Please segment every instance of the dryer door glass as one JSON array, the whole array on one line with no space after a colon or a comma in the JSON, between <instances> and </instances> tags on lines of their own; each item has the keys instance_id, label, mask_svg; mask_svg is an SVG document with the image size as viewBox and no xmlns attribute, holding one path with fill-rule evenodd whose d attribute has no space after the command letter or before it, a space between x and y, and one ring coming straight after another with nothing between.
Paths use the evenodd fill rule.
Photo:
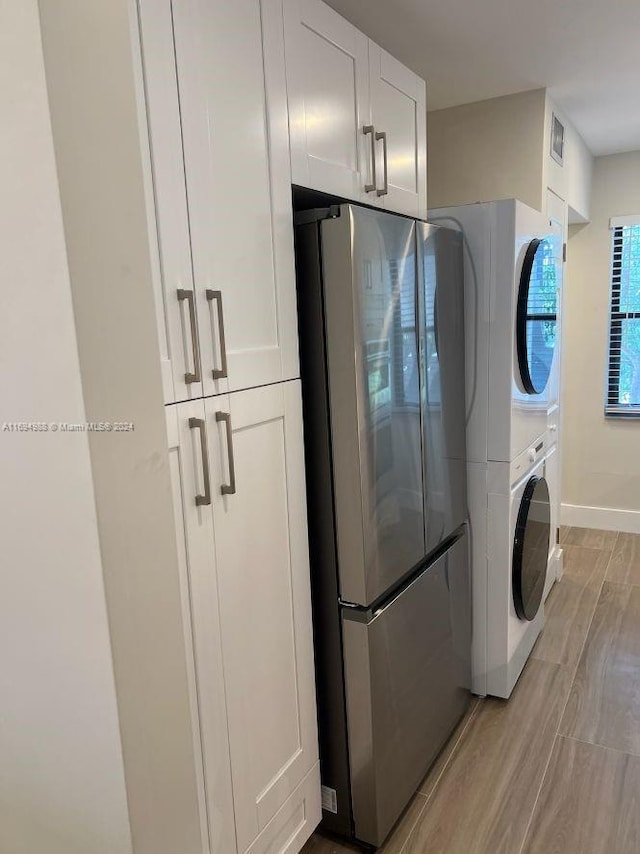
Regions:
<instances>
[{"instance_id":1,"label":"dryer door glass","mask_svg":"<svg viewBox=\"0 0 640 854\"><path fill-rule=\"evenodd\" d=\"M554 255L553 243L550 238L532 240L526 250L521 273L518 300L516 326L519 369L524 390L529 394L539 394L543 392L547 384L551 370L556 341L557 305L557 260Z\"/></svg>"},{"instance_id":2,"label":"dryer door glass","mask_svg":"<svg viewBox=\"0 0 640 854\"><path fill-rule=\"evenodd\" d=\"M546 578L550 532L550 510L549 489L546 481L543 477L532 476L526 484L518 514L513 551L512 572L513 600L516 612L520 619L531 621L535 618L541 604Z\"/></svg>"}]
</instances>

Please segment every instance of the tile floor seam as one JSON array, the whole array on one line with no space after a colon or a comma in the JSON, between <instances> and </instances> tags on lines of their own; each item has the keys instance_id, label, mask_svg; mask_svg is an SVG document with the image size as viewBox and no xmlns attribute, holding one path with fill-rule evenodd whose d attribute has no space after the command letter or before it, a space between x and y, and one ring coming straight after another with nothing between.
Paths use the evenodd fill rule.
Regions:
<instances>
[{"instance_id":1,"label":"tile floor seam","mask_svg":"<svg viewBox=\"0 0 640 854\"><path fill-rule=\"evenodd\" d=\"M600 546L595 546L587 544L568 543L566 540L562 540L557 544L562 547L576 547L607 552L608 551L614 551L621 533L625 532L616 531L610 533L615 533L616 537L611 547L611 548ZM579 529L582 530L601 530L608 531L608 529ZM577 527L575 526L570 526L570 529Z\"/></svg>"},{"instance_id":2,"label":"tile floor seam","mask_svg":"<svg viewBox=\"0 0 640 854\"><path fill-rule=\"evenodd\" d=\"M457 751L465 734L478 713L484 698L478 698L476 705L466 722L439 773L428 794L425 796L428 802L435 791L445 772Z\"/></svg>"},{"instance_id":3,"label":"tile floor seam","mask_svg":"<svg viewBox=\"0 0 640 854\"><path fill-rule=\"evenodd\" d=\"M414 830L417 826L433 795L444 774L470 725L475 718L484 699L480 697L461 732L428 794L426 796L421 792L417 792L424 798L425 802L421 810L412 826L410 831L400 849L399 854L403 854Z\"/></svg>"},{"instance_id":4,"label":"tile floor seam","mask_svg":"<svg viewBox=\"0 0 640 854\"><path fill-rule=\"evenodd\" d=\"M410 838L413 832L417 826L427 806L428 801L428 797L418 791L417 796L421 797L424 801L421 808L406 837L400 848L398 854L403 854L405 851Z\"/></svg>"},{"instance_id":5,"label":"tile floor seam","mask_svg":"<svg viewBox=\"0 0 640 854\"><path fill-rule=\"evenodd\" d=\"M607 565L607 571L605 575L605 579L611 583L621 584L633 587L640 587L640 583L636 583L631 581L627 581L613 580L607 578L608 573L610 566L610 561ZM613 556L613 552L617 547L621 535L628 532L617 532L617 536L612 553Z\"/></svg>"},{"instance_id":6,"label":"tile floor seam","mask_svg":"<svg viewBox=\"0 0 640 854\"><path fill-rule=\"evenodd\" d=\"M613 549L611 549L594 604L577 660L572 673L562 710L559 716L554 737L534 803L518 854L523 854L543 787L548 773L551 760L558 738L562 737L559 731L564 717L578 669L594 619L598 603L600 599L613 554ZM616 531L616 537L614 548L620 533Z\"/></svg>"},{"instance_id":7,"label":"tile floor seam","mask_svg":"<svg viewBox=\"0 0 640 854\"><path fill-rule=\"evenodd\" d=\"M640 754L635 753L623 750L599 743L586 741L577 737L569 735L557 733L557 737L559 738L571 740L584 745L597 748L632 758L640 759Z\"/></svg>"},{"instance_id":8,"label":"tile floor seam","mask_svg":"<svg viewBox=\"0 0 640 854\"><path fill-rule=\"evenodd\" d=\"M613 546L595 546L578 543L567 543L561 544L563 552L566 550L585 550L590 552L595 551L605 552L605 553L613 551L617 542L617 537Z\"/></svg>"}]
</instances>

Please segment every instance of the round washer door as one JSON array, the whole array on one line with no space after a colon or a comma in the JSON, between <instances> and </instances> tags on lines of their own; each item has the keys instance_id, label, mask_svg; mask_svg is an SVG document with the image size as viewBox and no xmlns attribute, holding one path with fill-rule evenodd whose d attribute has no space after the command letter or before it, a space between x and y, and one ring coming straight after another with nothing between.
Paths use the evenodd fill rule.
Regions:
<instances>
[{"instance_id":1,"label":"round washer door","mask_svg":"<svg viewBox=\"0 0 640 854\"><path fill-rule=\"evenodd\" d=\"M557 266L551 239L532 239L527 247L521 272L518 296L516 323L517 352L520 375L524 391L531 395L542 393L548 382L553 362L557 330Z\"/></svg>"},{"instance_id":2,"label":"round washer door","mask_svg":"<svg viewBox=\"0 0 640 854\"><path fill-rule=\"evenodd\" d=\"M548 562L550 531L550 503L548 486L544 477L532 476L526 484L521 501L516 526L512 562L512 582L514 606L519 619L530 621L537 615L543 596Z\"/></svg>"}]
</instances>

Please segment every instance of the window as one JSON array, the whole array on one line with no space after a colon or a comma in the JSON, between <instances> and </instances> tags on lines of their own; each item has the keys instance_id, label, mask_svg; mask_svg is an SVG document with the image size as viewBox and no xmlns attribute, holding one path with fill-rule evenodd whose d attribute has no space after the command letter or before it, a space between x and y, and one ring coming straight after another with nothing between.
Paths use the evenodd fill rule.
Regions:
<instances>
[{"instance_id":1,"label":"window","mask_svg":"<svg viewBox=\"0 0 640 854\"><path fill-rule=\"evenodd\" d=\"M640 416L640 215L636 217L620 217L611 220L613 246L612 257L607 399L604 413L613 416Z\"/></svg>"}]
</instances>

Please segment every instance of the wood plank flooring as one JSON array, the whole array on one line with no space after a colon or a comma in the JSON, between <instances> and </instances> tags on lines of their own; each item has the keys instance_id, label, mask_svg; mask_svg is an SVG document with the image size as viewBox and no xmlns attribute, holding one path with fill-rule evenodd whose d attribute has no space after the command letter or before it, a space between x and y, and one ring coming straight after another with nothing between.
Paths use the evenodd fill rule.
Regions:
<instances>
[{"instance_id":1,"label":"wood plank flooring","mask_svg":"<svg viewBox=\"0 0 640 854\"><path fill-rule=\"evenodd\" d=\"M491 698L475 702L381 851L385 854L561 854L640 854L640 536L565 527L560 534L564 553L564 575L546 600L546 626L508 703ZM357 849L313 835L303 854L347 854Z\"/></svg>"},{"instance_id":2,"label":"wood plank flooring","mask_svg":"<svg viewBox=\"0 0 640 854\"><path fill-rule=\"evenodd\" d=\"M556 742L524 850L528 854L625 854L638 851L640 844L640 759L624 753L559 736Z\"/></svg>"},{"instance_id":3,"label":"wood plank flooring","mask_svg":"<svg viewBox=\"0 0 640 854\"><path fill-rule=\"evenodd\" d=\"M564 557L564 574L561 583L554 585L545 604L545 627L532 652L533 657L559 664L570 669L577 665L600 592L611 555L609 551L579 546L563 545Z\"/></svg>"},{"instance_id":4,"label":"wood plank flooring","mask_svg":"<svg viewBox=\"0 0 640 854\"><path fill-rule=\"evenodd\" d=\"M609 581L629 584L640 585L640 534L620 533L612 557L606 576Z\"/></svg>"},{"instance_id":5,"label":"wood plank flooring","mask_svg":"<svg viewBox=\"0 0 640 854\"><path fill-rule=\"evenodd\" d=\"M561 734L586 742L620 750L640 756L640 586L604 582L593 620L576 674L560 729Z\"/></svg>"}]
</instances>

